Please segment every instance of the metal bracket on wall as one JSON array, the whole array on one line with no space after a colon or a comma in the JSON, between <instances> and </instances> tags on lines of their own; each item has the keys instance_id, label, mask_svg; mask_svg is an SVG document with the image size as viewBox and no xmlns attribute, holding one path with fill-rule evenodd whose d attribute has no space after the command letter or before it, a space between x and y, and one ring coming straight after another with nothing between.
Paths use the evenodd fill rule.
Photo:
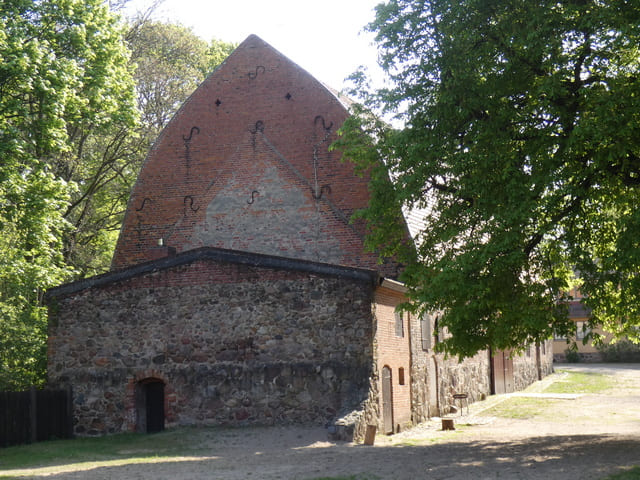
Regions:
<instances>
[{"instance_id":1,"label":"metal bracket on wall","mask_svg":"<svg viewBox=\"0 0 640 480\"><path fill-rule=\"evenodd\" d=\"M200 207L199 206L195 208L193 206L194 202L194 198L190 195L186 195L183 200L184 206L184 216L186 216L187 212L187 203L189 200L189 207L192 212L196 212L198 211Z\"/></svg>"},{"instance_id":2,"label":"metal bracket on wall","mask_svg":"<svg viewBox=\"0 0 640 480\"><path fill-rule=\"evenodd\" d=\"M327 126L325 119L322 115L317 115L314 119L314 126L321 122L325 132L324 137L318 142L313 145L313 162L314 182L314 186L312 194L315 200L322 198L323 190L327 187L330 194L330 187L327 185L323 185L320 189L319 185L318 172L319 158L318 154L320 146L328 140L331 134L331 129L333 126L333 121Z\"/></svg>"},{"instance_id":3,"label":"metal bracket on wall","mask_svg":"<svg viewBox=\"0 0 640 480\"><path fill-rule=\"evenodd\" d=\"M331 194L331 189L330 185L326 184L324 184L320 189L319 193L316 193L312 188L312 194L314 199L317 200L321 199L324 193Z\"/></svg>"},{"instance_id":4,"label":"metal bracket on wall","mask_svg":"<svg viewBox=\"0 0 640 480\"><path fill-rule=\"evenodd\" d=\"M200 132L200 130L198 126L192 126L190 130L189 136L187 137L183 135L183 140L185 143L185 147L187 144L187 143L191 141L194 133L199 134Z\"/></svg>"},{"instance_id":5,"label":"metal bracket on wall","mask_svg":"<svg viewBox=\"0 0 640 480\"><path fill-rule=\"evenodd\" d=\"M182 135L183 140L185 149L186 173L187 180L189 178L190 164L191 155L190 154L190 145L192 138L194 134L200 134L200 130L198 126L194 126L190 128L189 136Z\"/></svg>"},{"instance_id":6,"label":"metal bracket on wall","mask_svg":"<svg viewBox=\"0 0 640 480\"><path fill-rule=\"evenodd\" d=\"M331 130L333 126L333 122L329 122L331 123L327 126L324 117L321 115L317 115L314 120L314 124L317 124L319 120L320 121L322 122L322 126L324 130L328 132L329 131Z\"/></svg>"},{"instance_id":7,"label":"metal bracket on wall","mask_svg":"<svg viewBox=\"0 0 640 480\"><path fill-rule=\"evenodd\" d=\"M264 131L264 123L262 120L258 120L250 131L253 134L255 134L259 132L263 133Z\"/></svg>"},{"instance_id":8,"label":"metal bracket on wall","mask_svg":"<svg viewBox=\"0 0 640 480\"><path fill-rule=\"evenodd\" d=\"M248 75L249 79L251 79L252 80L257 78L260 73L265 73L266 70L264 66L260 65L258 65L255 70L255 72L249 72Z\"/></svg>"},{"instance_id":9,"label":"metal bracket on wall","mask_svg":"<svg viewBox=\"0 0 640 480\"><path fill-rule=\"evenodd\" d=\"M142 211L144 208L147 202L151 203L151 199L147 197L145 197L142 202L141 206L138 208L136 208L136 211Z\"/></svg>"},{"instance_id":10,"label":"metal bracket on wall","mask_svg":"<svg viewBox=\"0 0 640 480\"><path fill-rule=\"evenodd\" d=\"M254 203L255 199L255 197L259 195L259 193L257 190L253 190L251 193L251 199L246 202L250 205Z\"/></svg>"}]
</instances>

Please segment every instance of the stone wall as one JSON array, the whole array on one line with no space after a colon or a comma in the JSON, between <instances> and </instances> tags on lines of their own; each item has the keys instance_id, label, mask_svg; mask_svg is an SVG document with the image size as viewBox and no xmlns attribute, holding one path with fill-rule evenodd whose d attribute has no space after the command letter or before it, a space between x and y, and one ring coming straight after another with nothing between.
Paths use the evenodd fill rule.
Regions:
<instances>
[{"instance_id":1,"label":"stone wall","mask_svg":"<svg viewBox=\"0 0 640 480\"><path fill-rule=\"evenodd\" d=\"M132 430L136 425L135 384L145 379L158 379L165 384L165 410L167 426L194 424L266 424L303 423L324 424L343 411L355 408L367 399L372 363L372 283L366 280L296 271L199 260L118 280L109 281L71 293L50 295L49 380L56 385L72 385L74 393L75 429L76 434L98 434Z\"/></svg>"},{"instance_id":2,"label":"stone wall","mask_svg":"<svg viewBox=\"0 0 640 480\"><path fill-rule=\"evenodd\" d=\"M481 351L474 356L460 361L455 357L449 357L436 352L436 338L434 334L436 314L428 316L423 320L411 316L411 337L412 361L411 376L412 394L411 398L413 423L419 423L433 416L439 416L451 413L451 406L460 407L461 403L454 400L453 395L457 393L467 393L469 403L482 400L491 394L491 363L488 351ZM553 357L549 342L545 342L545 348L540 347L538 359L535 345L513 360L514 370L513 384L516 391L521 390L552 372Z\"/></svg>"},{"instance_id":3,"label":"stone wall","mask_svg":"<svg viewBox=\"0 0 640 480\"><path fill-rule=\"evenodd\" d=\"M460 405L452 396L457 393L466 393L468 397L467 401L471 403L485 399L490 393L490 369L488 353L483 351L470 358L466 358L461 363L454 357L447 358L443 355L438 355L439 380L439 400L441 415L451 413L451 407Z\"/></svg>"},{"instance_id":4,"label":"stone wall","mask_svg":"<svg viewBox=\"0 0 640 480\"><path fill-rule=\"evenodd\" d=\"M542 343L538 346L532 345L525 349L523 353L513 358L514 376L514 389L517 391L524 389L536 381L552 373L553 369L553 362L552 341L547 341Z\"/></svg>"},{"instance_id":5,"label":"stone wall","mask_svg":"<svg viewBox=\"0 0 640 480\"><path fill-rule=\"evenodd\" d=\"M422 319L411 316L412 382L412 411L414 423L418 423L434 416L439 416L449 413L451 406L456 405L453 398L454 393L467 393L469 403L483 399L490 394L490 368L488 352L482 352L461 362L455 357L448 357L443 354L436 352L437 338L434 333L436 314L426 316Z\"/></svg>"}]
</instances>

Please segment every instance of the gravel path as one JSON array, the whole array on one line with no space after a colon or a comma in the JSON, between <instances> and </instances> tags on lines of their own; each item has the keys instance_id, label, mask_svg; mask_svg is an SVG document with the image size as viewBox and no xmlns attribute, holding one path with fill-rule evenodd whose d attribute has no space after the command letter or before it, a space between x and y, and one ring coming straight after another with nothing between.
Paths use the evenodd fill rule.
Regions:
<instances>
[{"instance_id":1,"label":"gravel path","mask_svg":"<svg viewBox=\"0 0 640 480\"><path fill-rule=\"evenodd\" d=\"M640 365L577 365L559 365L556 369L605 373L613 379L615 388L599 394L570 395L565 398L540 394L549 383L562 380L563 375L557 373L528 389L526 393L537 397L539 411L531 418L497 418L491 415L493 409L515 395L499 396L471 405L469 414L456 417L456 431L442 431L438 421L429 422L391 437L378 436L374 446L329 442L323 428L248 428L220 432L203 428L198 456L167 459L154 463L105 466L88 470L62 473L46 476L55 479L171 479L186 480L209 479L303 479L357 475L356 479L475 479L574 479L578 480L599 479L640 463Z\"/></svg>"}]
</instances>

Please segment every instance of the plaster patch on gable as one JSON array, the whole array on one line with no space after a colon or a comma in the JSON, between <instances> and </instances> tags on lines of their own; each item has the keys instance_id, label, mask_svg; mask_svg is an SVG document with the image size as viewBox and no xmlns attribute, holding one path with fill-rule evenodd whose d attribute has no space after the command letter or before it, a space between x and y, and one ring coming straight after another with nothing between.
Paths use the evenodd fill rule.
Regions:
<instances>
[{"instance_id":1,"label":"plaster patch on gable","mask_svg":"<svg viewBox=\"0 0 640 480\"><path fill-rule=\"evenodd\" d=\"M277 166L273 164L260 167L256 161L246 168L237 169L208 204L204 222L196 226L190 247L211 246L271 255L288 256L315 261L338 264L343 263L344 254L337 239L332 236L333 229L325 217L327 212L313 201L310 193L306 193L301 186L283 178Z\"/></svg>"}]
</instances>

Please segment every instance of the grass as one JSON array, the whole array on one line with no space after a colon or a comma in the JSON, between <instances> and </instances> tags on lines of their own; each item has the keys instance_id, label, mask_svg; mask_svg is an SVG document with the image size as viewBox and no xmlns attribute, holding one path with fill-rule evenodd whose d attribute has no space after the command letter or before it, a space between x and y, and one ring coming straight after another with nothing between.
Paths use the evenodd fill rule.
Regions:
<instances>
[{"instance_id":1,"label":"grass","mask_svg":"<svg viewBox=\"0 0 640 480\"><path fill-rule=\"evenodd\" d=\"M367 476L359 475L350 475L348 476L326 477L319 477L311 479L309 480L379 480L380 478L381 477L366 475Z\"/></svg>"},{"instance_id":2,"label":"grass","mask_svg":"<svg viewBox=\"0 0 640 480\"><path fill-rule=\"evenodd\" d=\"M424 446L426 443L433 444L448 442L452 441L452 437L459 435L464 432L466 425L464 424L455 424L455 431L439 431L434 432L434 436L427 438L404 438L394 445L398 447L407 447Z\"/></svg>"},{"instance_id":3,"label":"grass","mask_svg":"<svg viewBox=\"0 0 640 480\"><path fill-rule=\"evenodd\" d=\"M561 376L546 388L543 393L560 394L592 394L605 392L614 386L610 378L603 374L587 372L587 373L572 372L559 370ZM503 418L518 419L529 419L543 415L555 415L554 411L548 409L551 404L560 404L564 401L547 398L514 397L505 400L486 411L486 415Z\"/></svg>"},{"instance_id":4,"label":"grass","mask_svg":"<svg viewBox=\"0 0 640 480\"><path fill-rule=\"evenodd\" d=\"M549 406L550 402L555 402L554 400L537 398L515 397L506 400L494 406L483 413L484 415L503 418L518 419L529 419L541 415Z\"/></svg>"},{"instance_id":5,"label":"grass","mask_svg":"<svg viewBox=\"0 0 640 480\"><path fill-rule=\"evenodd\" d=\"M616 474L607 477L602 480L640 480L640 466L636 466L629 470Z\"/></svg>"},{"instance_id":6,"label":"grass","mask_svg":"<svg viewBox=\"0 0 640 480\"><path fill-rule=\"evenodd\" d=\"M543 392L546 393L560 393L579 394L577 393L590 394L601 393L612 388L614 386L610 378L606 375L593 372L570 372L558 370L567 375L553 383Z\"/></svg>"},{"instance_id":7,"label":"grass","mask_svg":"<svg viewBox=\"0 0 640 480\"><path fill-rule=\"evenodd\" d=\"M0 449L0 478L10 478L2 475L18 475L9 470L23 470L41 467L50 467L52 473L58 470L61 465L73 465L80 469L95 466L107 466L138 463L155 463L180 459L188 459L198 455L210 455L210 451L203 451L201 445L204 436L208 437L208 443L219 436L222 442L228 435L226 430L187 428L169 430L153 435L126 433L94 438L83 438L67 440L57 440L10 447Z\"/></svg>"}]
</instances>

